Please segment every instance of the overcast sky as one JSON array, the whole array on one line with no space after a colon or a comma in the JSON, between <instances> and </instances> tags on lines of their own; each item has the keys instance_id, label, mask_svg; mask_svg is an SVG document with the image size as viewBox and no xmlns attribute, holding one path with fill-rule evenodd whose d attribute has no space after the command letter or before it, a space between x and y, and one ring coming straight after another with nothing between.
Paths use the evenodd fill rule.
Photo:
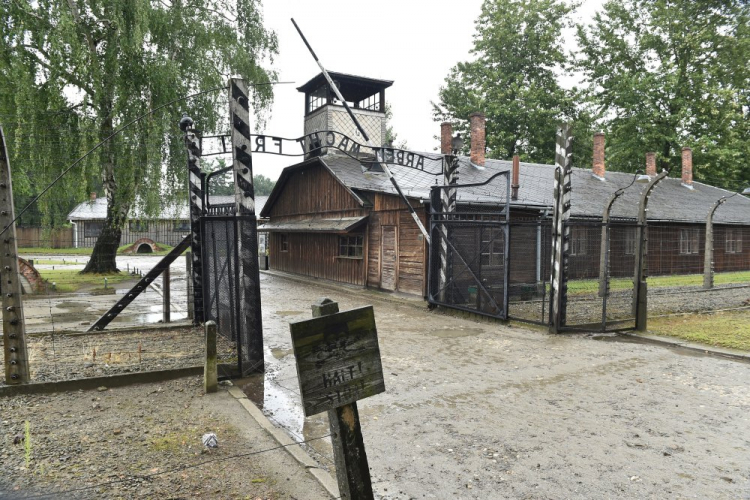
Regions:
<instances>
[{"instance_id":1,"label":"overcast sky","mask_svg":"<svg viewBox=\"0 0 750 500\"><path fill-rule=\"evenodd\" d=\"M321 72L291 23L293 17L327 70L393 81L393 85L386 90L386 101L391 104L393 112L392 123L399 140L406 140L410 150L432 151L439 145L434 137L439 133L439 124L432 121L430 101L437 101L438 91L449 71L456 63L468 59L474 32L474 23L480 12L482 0L418 0L381 0L377 2L357 0L328 0L321 2L294 0L264 0L263 5L265 26L278 34L280 53L273 65L281 81L295 81L294 85L275 86L275 101L265 130L255 132L295 139L303 134L304 96L295 89ZM283 167L296 163L299 159L269 155L253 155L254 173L277 179ZM585 0L576 17L587 21L603 0Z\"/></svg>"}]
</instances>

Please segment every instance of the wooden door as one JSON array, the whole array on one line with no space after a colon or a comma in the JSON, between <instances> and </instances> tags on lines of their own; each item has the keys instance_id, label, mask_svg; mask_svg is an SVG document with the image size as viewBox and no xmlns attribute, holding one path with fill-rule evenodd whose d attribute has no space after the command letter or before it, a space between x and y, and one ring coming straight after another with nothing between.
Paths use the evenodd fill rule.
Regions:
<instances>
[{"instance_id":1,"label":"wooden door","mask_svg":"<svg viewBox=\"0 0 750 500\"><path fill-rule=\"evenodd\" d=\"M398 257L397 246L397 226L382 226L381 249L381 288L388 290L396 290L397 282L397 261Z\"/></svg>"}]
</instances>

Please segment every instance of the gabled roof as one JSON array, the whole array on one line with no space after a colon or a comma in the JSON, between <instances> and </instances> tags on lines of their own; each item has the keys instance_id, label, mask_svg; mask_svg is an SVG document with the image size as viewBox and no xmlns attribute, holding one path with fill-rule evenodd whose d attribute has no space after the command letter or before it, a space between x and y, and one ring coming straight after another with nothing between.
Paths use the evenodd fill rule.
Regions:
<instances>
[{"instance_id":1,"label":"gabled roof","mask_svg":"<svg viewBox=\"0 0 750 500\"><path fill-rule=\"evenodd\" d=\"M67 219L72 221L83 220L103 220L106 218L107 202L106 198L97 198L96 200L83 202L77 205L68 215ZM189 219L189 213L187 201L181 203L165 206L162 211L154 217L144 217L138 206L131 209L130 219L171 220L185 220ZM234 203L234 196L212 195L209 199L209 204L214 206ZM260 213L268 198L267 196L255 196L256 213Z\"/></svg>"},{"instance_id":2,"label":"gabled roof","mask_svg":"<svg viewBox=\"0 0 750 500\"><path fill-rule=\"evenodd\" d=\"M302 162L285 168L282 172L266 202L261 210L256 210L260 217L266 218L270 217L270 211L282 192L286 183L292 175L299 171L314 165L320 165L331 173L333 178L343 186L360 206L366 206L365 201L353 191L351 186L348 185L332 171L327 162L322 160L321 157L312 157ZM359 163L355 162L360 168Z\"/></svg>"},{"instance_id":3,"label":"gabled roof","mask_svg":"<svg viewBox=\"0 0 750 500\"><path fill-rule=\"evenodd\" d=\"M660 182L650 197L648 220L704 223L708 212L719 198L734 194L729 191L698 182L693 182L693 189L684 188L679 178L667 178ZM269 210L283 188L287 177L301 167L320 161L340 183L354 192L374 192L398 195L386 174L368 171L359 161L339 153L330 153L284 169L267 205ZM601 218L604 206L615 191L631 184L633 173L607 172L604 182L594 177L589 169L573 168L571 210L574 217ZM519 199L510 202L512 206L534 208L542 210L551 208L553 204L554 165L520 163ZM426 161L425 171L396 165L388 166L406 196L429 202L430 188L437 183L442 184L442 177L428 172L440 172L440 160ZM459 185L483 182L498 172L509 172L512 166L510 161L488 159L483 169L473 166L467 157L459 157ZM506 196L505 178L497 178L489 186L460 189L457 195L458 203L496 203ZM750 198L738 195L726 201L716 212L713 222L722 223L750 224ZM644 184L632 184L615 203L611 212L612 218L635 218ZM422 153L427 156L438 157L433 153Z\"/></svg>"}]
</instances>

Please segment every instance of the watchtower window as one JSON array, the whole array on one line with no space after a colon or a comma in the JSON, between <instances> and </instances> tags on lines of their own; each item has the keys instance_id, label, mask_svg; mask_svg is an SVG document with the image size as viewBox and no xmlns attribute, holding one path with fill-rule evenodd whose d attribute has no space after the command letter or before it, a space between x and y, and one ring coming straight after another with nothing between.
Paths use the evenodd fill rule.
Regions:
<instances>
[{"instance_id":1,"label":"watchtower window","mask_svg":"<svg viewBox=\"0 0 750 500\"><path fill-rule=\"evenodd\" d=\"M321 87L308 94L308 112L312 112L317 109L327 104L328 93L328 89L327 84Z\"/></svg>"},{"instance_id":2,"label":"watchtower window","mask_svg":"<svg viewBox=\"0 0 750 500\"><path fill-rule=\"evenodd\" d=\"M357 108L375 111L380 111L381 109L380 92L370 96L357 103Z\"/></svg>"}]
</instances>

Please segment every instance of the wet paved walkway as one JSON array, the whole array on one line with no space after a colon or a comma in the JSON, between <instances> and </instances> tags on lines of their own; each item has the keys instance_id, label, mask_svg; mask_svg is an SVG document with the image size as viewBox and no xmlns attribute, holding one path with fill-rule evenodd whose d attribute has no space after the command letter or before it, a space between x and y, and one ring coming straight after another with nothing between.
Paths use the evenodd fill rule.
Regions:
<instances>
[{"instance_id":1,"label":"wet paved walkway","mask_svg":"<svg viewBox=\"0 0 750 500\"><path fill-rule=\"evenodd\" d=\"M387 392L358 403L375 490L379 498L501 499L508 498L742 498L750 494L750 364L676 352L660 346L596 341L582 336L553 337L539 330L466 320L427 310L423 302L346 287L327 289L324 283L295 281L275 274L261 275L267 373L263 401L267 415L298 438L321 436L329 431L324 415L302 418L288 323L310 318L310 304L323 295L339 302L341 311L370 304L374 305ZM323 465L330 465L330 448L317 448L317 456Z\"/></svg>"}]
</instances>

